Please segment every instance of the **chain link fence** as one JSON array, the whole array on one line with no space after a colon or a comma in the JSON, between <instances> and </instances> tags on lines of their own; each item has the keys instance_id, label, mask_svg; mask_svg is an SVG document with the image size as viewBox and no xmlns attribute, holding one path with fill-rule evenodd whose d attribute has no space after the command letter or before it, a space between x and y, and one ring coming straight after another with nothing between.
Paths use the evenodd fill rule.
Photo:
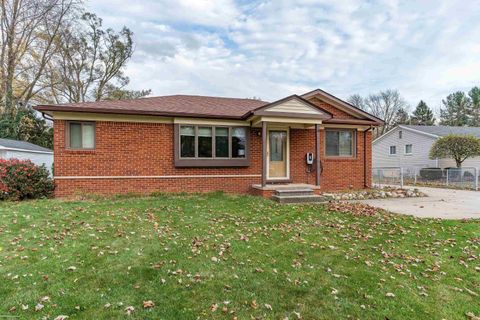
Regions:
<instances>
[{"instance_id":1,"label":"chain link fence","mask_svg":"<svg viewBox=\"0 0 480 320\"><path fill-rule=\"evenodd\" d=\"M380 185L396 185L402 187L405 185L421 186L442 187L478 190L479 184L479 173L478 169L473 167L455 168L423 168L401 167L373 167L372 172L373 184L377 186Z\"/></svg>"}]
</instances>

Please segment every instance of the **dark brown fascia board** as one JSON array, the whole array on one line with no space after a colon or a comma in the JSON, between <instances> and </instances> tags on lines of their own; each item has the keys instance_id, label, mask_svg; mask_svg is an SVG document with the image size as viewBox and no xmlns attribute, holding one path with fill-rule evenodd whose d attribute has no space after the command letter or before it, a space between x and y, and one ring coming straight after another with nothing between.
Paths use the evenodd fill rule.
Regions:
<instances>
[{"instance_id":1,"label":"dark brown fascia board","mask_svg":"<svg viewBox=\"0 0 480 320\"><path fill-rule=\"evenodd\" d=\"M225 119L240 120L244 120L242 116L218 115L214 115L195 113L173 112L148 111L142 110L122 110L102 108L94 108L74 107L43 105L32 107L39 112L53 111L70 112L87 112L91 113L112 114L139 115L149 115L154 116L175 117L197 118L218 119Z\"/></svg>"},{"instance_id":2,"label":"dark brown fascia board","mask_svg":"<svg viewBox=\"0 0 480 320\"><path fill-rule=\"evenodd\" d=\"M315 89L311 91L301 95L303 96L301 97L305 97L317 94L317 93L323 96L328 98L333 101L347 108L352 109L356 112L363 115L368 118L381 125L385 124L385 122L381 119L347 102L321 89Z\"/></svg>"},{"instance_id":3,"label":"dark brown fascia board","mask_svg":"<svg viewBox=\"0 0 480 320\"><path fill-rule=\"evenodd\" d=\"M262 111L269 108L274 106L285 102L292 99L297 99L306 104L314 108L323 112L329 116L329 118L322 117L324 118L322 119L328 119L333 118L333 114L322 108L295 94L288 96L279 100L267 104L259 107L248 112L243 116L243 118L247 118L251 116L252 115L266 115L268 114L262 113ZM274 112L269 112L268 115L270 115Z\"/></svg>"}]
</instances>

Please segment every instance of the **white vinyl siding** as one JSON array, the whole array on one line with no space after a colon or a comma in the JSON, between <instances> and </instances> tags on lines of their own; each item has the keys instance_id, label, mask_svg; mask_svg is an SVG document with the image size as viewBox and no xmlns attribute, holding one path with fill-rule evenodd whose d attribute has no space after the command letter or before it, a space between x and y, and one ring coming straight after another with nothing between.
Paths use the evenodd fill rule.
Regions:
<instances>
[{"instance_id":1,"label":"white vinyl siding","mask_svg":"<svg viewBox=\"0 0 480 320\"><path fill-rule=\"evenodd\" d=\"M24 151L5 150L2 155L0 152L0 157L7 159L14 158L22 160L31 160L34 164L39 165L45 164L46 168L48 169L50 173L52 172L53 158L53 154L39 153Z\"/></svg>"},{"instance_id":2,"label":"white vinyl siding","mask_svg":"<svg viewBox=\"0 0 480 320\"><path fill-rule=\"evenodd\" d=\"M373 143L372 152L373 167L401 167L407 168L437 167L437 161L429 159L429 152L432 145L436 139L422 134L403 129L397 127L390 133L382 138L379 139ZM412 154L405 154L405 146L411 144L413 152ZM390 146L395 146L396 150L396 154L390 154ZM402 139L399 138L399 131L402 131Z\"/></svg>"},{"instance_id":3,"label":"white vinyl siding","mask_svg":"<svg viewBox=\"0 0 480 320\"><path fill-rule=\"evenodd\" d=\"M479 168L480 170L480 157L477 157L473 158L467 159L462 163L462 167L466 168L468 167L472 167ZM456 167L456 163L455 160L451 159L439 159L439 167L443 168L452 167Z\"/></svg>"}]
</instances>

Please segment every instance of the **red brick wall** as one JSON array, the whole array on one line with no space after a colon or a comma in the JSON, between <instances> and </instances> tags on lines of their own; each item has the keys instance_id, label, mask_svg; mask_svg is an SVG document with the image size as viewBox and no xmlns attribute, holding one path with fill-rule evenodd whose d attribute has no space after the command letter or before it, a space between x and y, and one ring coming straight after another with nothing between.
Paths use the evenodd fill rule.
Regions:
<instances>
[{"instance_id":1,"label":"red brick wall","mask_svg":"<svg viewBox=\"0 0 480 320\"><path fill-rule=\"evenodd\" d=\"M320 147L321 153L320 157L323 168L321 176L321 184L322 190L340 190L352 188L357 189L364 187L364 132L357 131L356 144L356 157L352 158L326 158L324 148L324 141L325 131L321 129L320 138ZM291 129L290 134L291 166L291 177L293 183L304 183L315 184L315 179L316 175L314 166L312 171L306 163L305 158L305 153L310 152L315 153L315 130L311 130ZM367 186L371 184L371 132L367 132Z\"/></svg>"},{"instance_id":2,"label":"red brick wall","mask_svg":"<svg viewBox=\"0 0 480 320\"><path fill-rule=\"evenodd\" d=\"M351 115L345 112L326 103L316 98L313 98L308 101L310 102L325 110L329 112L333 115L333 118L346 119L353 119L355 118Z\"/></svg>"},{"instance_id":3,"label":"red brick wall","mask_svg":"<svg viewBox=\"0 0 480 320\"><path fill-rule=\"evenodd\" d=\"M54 161L56 177L89 176L158 176L213 175L262 175L261 138L258 134L258 129L251 129L251 163L250 167L230 168L175 168L173 156L173 124L163 124L119 122L108 122L100 121L96 123L96 148L92 151L73 151L65 149L65 120L54 120ZM55 179L57 196L66 196L84 193L109 194L128 193L177 192L183 191L198 192L221 190L234 193L246 193L251 191L251 185L261 183L261 177L239 177L217 178L212 177L186 178L155 178L121 179L117 178L101 179ZM364 184L363 175L363 133L359 131L357 139L357 159L339 160L326 159L323 155L323 130L321 136L322 161L324 169L321 179L322 190L357 188L362 188ZM292 182L315 184L315 172L306 173L305 152L315 152L315 130L292 129L290 137L291 174ZM368 137L369 169L371 165L371 133Z\"/></svg>"}]
</instances>

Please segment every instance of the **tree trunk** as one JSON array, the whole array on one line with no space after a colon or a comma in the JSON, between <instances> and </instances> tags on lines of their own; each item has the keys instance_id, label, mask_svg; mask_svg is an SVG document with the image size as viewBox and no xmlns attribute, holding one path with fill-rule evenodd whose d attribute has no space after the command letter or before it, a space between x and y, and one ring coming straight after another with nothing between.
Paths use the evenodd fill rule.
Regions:
<instances>
[{"instance_id":1,"label":"tree trunk","mask_svg":"<svg viewBox=\"0 0 480 320\"><path fill-rule=\"evenodd\" d=\"M463 160L462 162L460 159L455 159L457 168L461 168L462 164Z\"/></svg>"}]
</instances>

